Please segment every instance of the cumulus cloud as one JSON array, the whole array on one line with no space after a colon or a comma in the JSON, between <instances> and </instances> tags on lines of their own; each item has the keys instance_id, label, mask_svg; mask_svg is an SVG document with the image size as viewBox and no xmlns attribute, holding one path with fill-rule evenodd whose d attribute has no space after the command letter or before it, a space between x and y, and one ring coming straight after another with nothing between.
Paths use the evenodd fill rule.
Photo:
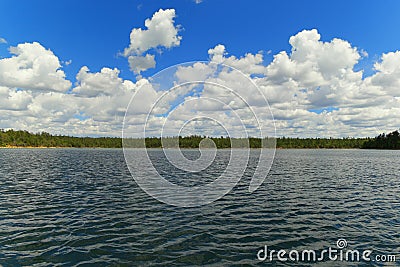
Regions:
<instances>
[{"instance_id":1,"label":"cumulus cloud","mask_svg":"<svg viewBox=\"0 0 400 267\"><path fill-rule=\"evenodd\" d=\"M256 54L247 53L244 57L237 58L234 56L226 57L227 53L224 45L220 44L210 49L209 48L208 53L211 61L217 63L225 64L235 68L245 73L250 74L259 74L264 72L265 68L263 64L263 56L261 52Z\"/></svg>"},{"instance_id":2,"label":"cumulus cloud","mask_svg":"<svg viewBox=\"0 0 400 267\"><path fill-rule=\"evenodd\" d=\"M224 45L220 44L219 44L214 47L215 48L210 48L208 51L209 57L210 55L210 60L215 62L218 63L223 63L223 62L225 59L225 57L224 57L227 53Z\"/></svg>"},{"instance_id":3,"label":"cumulus cloud","mask_svg":"<svg viewBox=\"0 0 400 267\"><path fill-rule=\"evenodd\" d=\"M156 64L154 55L147 54L144 56L129 56L128 59L129 64L131 71L132 71L136 74L140 74L140 72L144 71L151 68L154 68Z\"/></svg>"},{"instance_id":4,"label":"cumulus cloud","mask_svg":"<svg viewBox=\"0 0 400 267\"><path fill-rule=\"evenodd\" d=\"M71 85L71 82L65 79L65 74L61 67L60 61L57 56L55 56L51 50L46 49L40 44L36 42L20 44L15 47L10 47L9 52L14 55L13 57L0 59L0 86L13 87L35 90L64 92L68 90Z\"/></svg>"},{"instance_id":5,"label":"cumulus cloud","mask_svg":"<svg viewBox=\"0 0 400 267\"><path fill-rule=\"evenodd\" d=\"M151 49L159 49L159 51L164 48L170 48L181 45L180 44L182 37L178 35L179 27L174 25L175 15L175 9L160 9L153 14L152 18L144 20L146 29L136 28L132 29L130 36L130 45L124 49L123 55L128 58L129 65L132 71L137 74L150 68L155 67L154 55L147 53L144 57L143 54Z\"/></svg>"},{"instance_id":6,"label":"cumulus cloud","mask_svg":"<svg viewBox=\"0 0 400 267\"><path fill-rule=\"evenodd\" d=\"M77 81L77 86L72 89L72 93L77 93L76 96L89 97L95 97L103 95L106 96L112 96L117 95L124 92L131 91L135 88L135 84L128 80L124 80L118 76L120 72L117 68L112 69L108 68L102 68L100 72L94 73L89 73L89 67L85 66L81 68L76 77Z\"/></svg>"},{"instance_id":7,"label":"cumulus cloud","mask_svg":"<svg viewBox=\"0 0 400 267\"><path fill-rule=\"evenodd\" d=\"M167 9L165 10L161 9L154 13L151 19L145 19L145 27L148 29L135 28L131 31L130 38L130 43L129 47L124 50L124 55L127 56L133 54L139 54L144 52L152 48L155 48L160 46L163 47L170 48L175 46L179 46L182 37L178 35L178 28L174 26L175 10L173 9Z\"/></svg>"},{"instance_id":8,"label":"cumulus cloud","mask_svg":"<svg viewBox=\"0 0 400 267\"><path fill-rule=\"evenodd\" d=\"M191 117L208 114L226 124L239 134L242 129L241 122L226 110L233 109L245 124L252 124L252 119L243 100L259 113L267 115L268 111L259 94L250 85L255 83L269 102L279 136L371 136L396 129L400 118L400 51L384 53L374 67L376 72L368 77L363 77L363 71L356 71L354 67L367 52L354 46L348 41L336 38L322 42L320 33L315 29L302 31L289 38L290 50L277 52L270 63L265 62L261 52L241 55L230 55L226 47L220 43L208 50L209 61L180 67L170 76L180 82L205 81L210 83L199 87L191 86L179 87L161 100L155 112L162 114L172 112L167 130L172 133ZM0 59L0 109L1 127L79 135L110 135L119 136L126 107L135 91L139 100L135 102L135 114L127 119L129 126L142 125L146 118L146 112L159 98L163 92L160 88L153 88L147 79L139 79L135 82L122 79L118 68L103 68L97 72L92 72L84 65L76 75L76 82L71 90L71 82L66 79L59 59L52 51L35 42L22 44L10 48L11 57ZM139 74L146 69L155 67L155 57L150 49L169 48L179 45L181 38L178 34L178 27L174 26L175 10L160 10L145 22L146 29L134 29L130 46L124 51L133 72ZM197 119L186 131L193 133L205 126L210 132L217 135L217 127ZM222 63L233 67L246 74L247 78L239 77L238 73L223 69L215 76L215 63ZM155 134L165 121L163 116L154 116L147 123ZM235 89L235 93L214 85L216 82ZM176 106L176 99L187 100L186 104ZM204 97L203 101L195 102L200 96ZM218 104L213 98L221 100Z\"/></svg>"},{"instance_id":9,"label":"cumulus cloud","mask_svg":"<svg viewBox=\"0 0 400 267\"><path fill-rule=\"evenodd\" d=\"M265 89L267 94L277 98L276 104L273 104L274 114L281 114L277 117L286 123L285 127L292 130L292 134L312 136L313 131L315 135L332 136L357 136L374 135L381 131L389 131L398 127L387 119L385 114L397 114L400 107L394 98L398 96L399 76L399 59L396 51L382 55L382 60L375 64L376 74L363 79L362 71L354 72L354 67L362 56L366 56L366 52L353 47L349 42L336 38L329 42L321 42L319 33L315 30L301 32L290 38L292 49L290 55L283 51L274 56L273 61L266 67L265 78L257 80L261 88ZM282 102L291 103L290 108L293 112L284 112L287 108L282 109L280 106ZM294 116L290 115L300 110L308 114L308 120L301 116ZM280 88L280 96L286 95L286 99L273 94ZM333 107L338 110L322 111ZM324 122L329 114L329 121ZM319 114L313 110L319 110ZM286 88L281 88L282 84ZM348 111L353 111L352 115ZM371 118L380 118L375 120Z\"/></svg>"},{"instance_id":10,"label":"cumulus cloud","mask_svg":"<svg viewBox=\"0 0 400 267\"><path fill-rule=\"evenodd\" d=\"M32 95L28 92L9 88L0 86L0 110L26 110L28 106L29 102L30 104L32 100Z\"/></svg>"},{"instance_id":11,"label":"cumulus cloud","mask_svg":"<svg viewBox=\"0 0 400 267\"><path fill-rule=\"evenodd\" d=\"M175 75L178 79L178 81L182 83L190 81L203 81L207 79L213 72L214 71L214 67L204 62L205 63L199 62L197 62L192 65L186 66L179 66L175 74Z\"/></svg>"},{"instance_id":12,"label":"cumulus cloud","mask_svg":"<svg viewBox=\"0 0 400 267\"><path fill-rule=\"evenodd\" d=\"M71 82L65 79L65 75L61 68L60 60L49 50L35 42L22 44L10 48L10 53L14 56L0 60L0 117L2 122L0 127L7 128L26 129L32 131L46 131L59 134L96 135L120 135L122 120L126 107L136 87L141 85L145 80L141 80L136 83L120 78L118 69L102 68L100 72L91 73L86 66L82 67L76 77L77 82L74 88L70 91Z\"/></svg>"},{"instance_id":13,"label":"cumulus cloud","mask_svg":"<svg viewBox=\"0 0 400 267\"><path fill-rule=\"evenodd\" d=\"M32 102L28 107L28 112L29 116L42 120L41 124L47 123L58 123L62 124L71 119L77 112L79 108L78 104L75 100L73 95L55 92L48 92L37 95Z\"/></svg>"},{"instance_id":14,"label":"cumulus cloud","mask_svg":"<svg viewBox=\"0 0 400 267\"><path fill-rule=\"evenodd\" d=\"M384 91L396 97L400 97L400 63L399 65L400 59L400 50L395 52L390 52L382 55L381 62L375 63L374 67L377 73L367 80L372 83L371 85L379 87Z\"/></svg>"},{"instance_id":15,"label":"cumulus cloud","mask_svg":"<svg viewBox=\"0 0 400 267\"><path fill-rule=\"evenodd\" d=\"M320 41L320 34L314 29L309 31L305 30L291 37L289 42L293 48L290 55L283 51L274 56L274 60L266 69L266 75L273 81L279 83L287 81L291 79L299 83L299 86L306 86L304 87L327 85L333 77L341 78L348 73L353 71L353 67L359 60L360 56L356 48L354 48L346 41L336 38L329 42L324 42Z\"/></svg>"},{"instance_id":16,"label":"cumulus cloud","mask_svg":"<svg viewBox=\"0 0 400 267\"><path fill-rule=\"evenodd\" d=\"M400 51L392 52L382 55L381 60L375 64L376 74L363 79L363 71L355 71L354 67L361 58L368 55L366 51L354 47L348 41L336 38L326 42L321 41L321 37L317 30L303 30L290 38L291 52L281 51L275 55L271 63L264 64L261 53L255 54L248 53L241 57L229 56L225 46L220 44L208 50L211 61L226 64L234 67L249 75L264 93L270 103L278 128L278 135L305 136L357 136L374 135L380 131L389 131L398 127L394 122L400 108L399 103ZM257 105L248 96L253 93L242 90L241 94L245 95L252 105ZM219 77L229 83L236 80L226 74ZM353 110L354 114L349 114L349 110ZM390 120L388 114L392 114Z\"/></svg>"}]
</instances>

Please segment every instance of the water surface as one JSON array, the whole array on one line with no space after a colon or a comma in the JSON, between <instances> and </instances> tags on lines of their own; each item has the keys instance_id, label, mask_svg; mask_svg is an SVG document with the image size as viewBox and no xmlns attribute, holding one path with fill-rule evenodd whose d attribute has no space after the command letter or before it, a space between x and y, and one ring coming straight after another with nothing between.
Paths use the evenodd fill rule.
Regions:
<instances>
[{"instance_id":1,"label":"water surface","mask_svg":"<svg viewBox=\"0 0 400 267\"><path fill-rule=\"evenodd\" d=\"M228 266L235 265L259 265L256 255L257 251L265 245L277 249L322 249L330 246L335 247L337 238L345 238L351 248L374 250L374 254L396 254L399 262L400 226L400 185L399 172L400 151L356 150L278 150L271 172L261 187L251 195L247 190L253 166L250 167L238 185L226 196L210 205L194 208L178 208L161 203L145 194L135 183L126 166L122 151L118 149L0 149L0 266L77 266L91 264L96 266L125 265L157 266L192 265ZM186 186L212 181L224 165L223 157L215 170L185 176L178 170L167 166L159 151L155 150L151 156L157 161L158 167L175 182L181 181ZM356 265L361 263L323 262L319 266ZM194 150L186 152L194 159L198 152Z\"/></svg>"}]
</instances>

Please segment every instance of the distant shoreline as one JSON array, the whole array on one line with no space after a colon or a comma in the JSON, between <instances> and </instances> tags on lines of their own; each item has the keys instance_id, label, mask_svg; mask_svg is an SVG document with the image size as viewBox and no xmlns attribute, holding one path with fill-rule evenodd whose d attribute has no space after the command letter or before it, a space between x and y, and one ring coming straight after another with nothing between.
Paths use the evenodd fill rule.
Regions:
<instances>
[{"instance_id":1,"label":"distant shoreline","mask_svg":"<svg viewBox=\"0 0 400 267\"><path fill-rule=\"evenodd\" d=\"M387 134L382 134L374 138L367 137L365 138L304 138L280 137L276 138L270 137L259 138L255 137L236 138L224 136L216 137L210 137L197 135L173 137L166 137L162 139L160 137L130 138L123 139L120 137L79 137L60 135L52 135L46 132L36 133L31 133L27 131L4 130L0 129L0 147L7 148L37 148L41 149L48 148L119 148L125 147L150 148L175 147L178 141L180 148L191 149L197 149L205 138L211 139L217 149L241 148L259 149L267 145L281 149L400 149L400 135L398 131Z\"/></svg>"},{"instance_id":2,"label":"distant shoreline","mask_svg":"<svg viewBox=\"0 0 400 267\"><path fill-rule=\"evenodd\" d=\"M52 150L56 149L81 150L87 149L94 150L101 150L114 149L123 150L123 148L119 147L36 147L28 146L30 147L16 146L8 146L6 147L0 147L0 151L9 149L12 150L33 149L42 150ZM400 150L400 149L395 149L373 148L287 148L277 147L276 150L383 150L387 151L389 150L396 151ZM198 148L196 148L180 148L180 150L194 150ZM162 150L162 148L145 148L148 150ZM217 148L217 150L228 150L231 148ZM258 150L262 148L260 148L250 148L250 150ZM247 149L245 148L232 148L235 149ZM141 149L139 148L131 148L134 149Z\"/></svg>"},{"instance_id":3,"label":"distant shoreline","mask_svg":"<svg viewBox=\"0 0 400 267\"><path fill-rule=\"evenodd\" d=\"M57 147L53 147L37 146L39 147L31 146L0 146L0 150L3 149L50 149L48 150L55 149L78 149L76 150L83 149L97 149L101 150L112 149L116 149L123 150L123 147L63 147L61 146ZM286 147L276 147L275 150L400 150L400 149L395 149L373 148L348 148L344 147L334 148L325 148L309 147L304 148ZM146 150L159 150L164 149L161 147L147 147ZM199 148L192 148L182 147L178 149L185 150L193 150ZM227 150L232 148L218 148L216 150ZM262 148L249 148L252 150L258 150ZM245 148L233 148L234 149L247 149ZM128 148L131 149L142 149L140 148ZM202 149L208 149L207 147ZM167 149L169 148L164 148Z\"/></svg>"},{"instance_id":4,"label":"distant shoreline","mask_svg":"<svg viewBox=\"0 0 400 267\"><path fill-rule=\"evenodd\" d=\"M118 149L123 149L120 147L72 147L54 146L50 147L44 146L0 146L0 149Z\"/></svg>"}]
</instances>

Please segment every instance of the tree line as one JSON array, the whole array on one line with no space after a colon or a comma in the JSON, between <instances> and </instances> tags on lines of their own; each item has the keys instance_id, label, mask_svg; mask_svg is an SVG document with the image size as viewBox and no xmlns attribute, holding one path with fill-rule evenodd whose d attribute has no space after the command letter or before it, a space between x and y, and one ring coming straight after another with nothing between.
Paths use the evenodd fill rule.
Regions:
<instances>
[{"instance_id":1,"label":"tree line","mask_svg":"<svg viewBox=\"0 0 400 267\"><path fill-rule=\"evenodd\" d=\"M7 130L0 129L0 147L60 147L83 148L122 148L122 139L117 137L77 137L61 135L52 135L46 132L35 133L31 133L27 131ZM400 149L400 138L398 130L388 134L382 134L374 138L297 138L281 137L274 140L277 148L354 148L377 149ZM151 148L174 147L176 139L179 143L179 147L184 148L198 148L201 141L207 136L194 135L190 136L174 138L166 138L162 140L158 137L151 137L143 139L125 139L124 141L130 147L144 147ZM256 148L260 148L264 142L270 142L274 139L247 138L231 138L222 136L220 137L209 137L215 144L217 148L245 147ZM206 148L208 143L203 143Z\"/></svg>"},{"instance_id":2,"label":"tree line","mask_svg":"<svg viewBox=\"0 0 400 267\"><path fill-rule=\"evenodd\" d=\"M400 149L400 136L399 131L395 131L388 134L383 133L373 139L369 139L368 141L364 143L362 148L371 149Z\"/></svg>"},{"instance_id":3,"label":"tree line","mask_svg":"<svg viewBox=\"0 0 400 267\"><path fill-rule=\"evenodd\" d=\"M6 130L0 129L0 146L4 147L8 146L23 147L69 147L82 148L87 147L89 148L93 147L108 148L118 148L122 147L121 138L111 137L100 137L96 138L90 137L78 137L58 135L52 135L46 132L35 133L31 133L27 131Z\"/></svg>"}]
</instances>

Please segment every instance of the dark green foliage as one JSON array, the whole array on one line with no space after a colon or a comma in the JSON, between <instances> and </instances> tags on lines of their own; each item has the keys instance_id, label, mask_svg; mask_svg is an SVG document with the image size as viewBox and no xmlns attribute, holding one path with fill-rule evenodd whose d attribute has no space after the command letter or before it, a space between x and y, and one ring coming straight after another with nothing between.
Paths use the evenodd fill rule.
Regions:
<instances>
[{"instance_id":1,"label":"dark green foliage","mask_svg":"<svg viewBox=\"0 0 400 267\"><path fill-rule=\"evenodd\" d=\"M277 148L321 148L328 149L341 148L345 149L356 148L362 148L364 143L369 139L365 138L287 138L283 137L277 139Z\"/></svg>"},{"instance_id":2,"label":"dark green foliage","mask_svg":"<svg viewBox=\"0 0 400 267\"><path fill-rule=\"evenodd\" d=\"M90 147L113 148L118 148L122 147L121 138L109 137L92 138L90 137L76 137L66 136L52 135L48 133L44 132L34 134L26 131L21 131L7 130L9 131L0 130L0 146L34 147Z\"/></svg>"},{"instance_id":3,"label":"dark green foliage","mask_svg":"<svg viewBox=\"0 0 400 267\"><path fill-rule=\"evenodd\" d=\"M0 146L37 147L88 147L111 148L122 148L122 138L110 137L101 137L97 138L91 137L77 137L54 135L44 132L34 134L26 131L22 131L8 130L9 131L0 130ZM276 139L276 147L279 148L399 148L399 134L397 131L387 135L381 135L374 139L368 138L286 138L284 137ZM211 137L217 148L243 147L260 148L262 143L260 138L239 139L235 138L222 137ZM206 136L192 135L194 136L179 137L179 146L182 148L198 148L201 141ZM157 137L145 138L146 147L151 148L162 148L161 139ZM143 144L143 140L137 139L130 139L133 144ZM172 138L166 138L163 146L167 147Z\"/></svg>"},{"instance_id":4,"label":"dark green foliage","mask_svg":"<svg viewBox=\"0 0 400 267\"><path fill-rule=\"evenodd\" d=\"M400 149L400 135L398 131L397 130L393 132L386 135L384 133L372 139L368 139L368 141L364 143L362 148L371 149Z\"/></svg>"}]
</instances>

